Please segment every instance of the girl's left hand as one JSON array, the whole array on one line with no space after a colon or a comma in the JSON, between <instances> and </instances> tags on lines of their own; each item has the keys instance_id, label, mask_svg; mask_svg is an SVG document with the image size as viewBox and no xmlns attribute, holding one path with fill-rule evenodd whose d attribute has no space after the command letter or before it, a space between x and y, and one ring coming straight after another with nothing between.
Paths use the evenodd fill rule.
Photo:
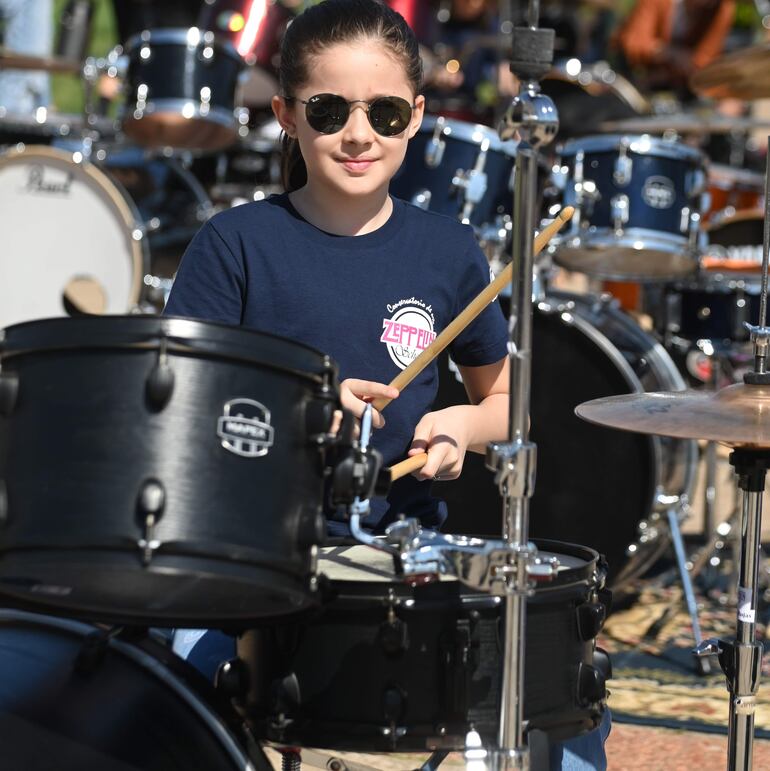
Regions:
<instances>
[{"instance_id":1,"label":"girl's left hand","mask_svg":"<svg viewBox=\"0 0 770 771\"><path fill-rule=\"evenodd\" d=\"M412 444L408 454L410 457L427 451L428 459L424 466L412 475L421 480L435 479L443 481L455 479L460 475L469 442L469 437L467 428L469 419L468 410L474 408L464 405L459 405L426 414L416 426Z\"/></svg>"}]
</instances>

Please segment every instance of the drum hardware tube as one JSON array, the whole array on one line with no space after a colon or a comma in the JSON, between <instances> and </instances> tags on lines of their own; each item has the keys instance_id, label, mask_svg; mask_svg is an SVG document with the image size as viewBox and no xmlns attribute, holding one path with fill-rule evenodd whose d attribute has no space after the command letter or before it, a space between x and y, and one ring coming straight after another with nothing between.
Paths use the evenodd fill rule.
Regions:
<instances>
[{"instance_id":1,"label":"drum hardware tube","mask_svg":"<svg viewBox=\"0 0 770 771\"><path fill-rule=\"evenodd\" d=\"M550 69L553 58L554 30L538 29L539 0L529 0L528 26L513 28L513 50L518 58L511 63L511 70L522 82L520 93L509 106L499 128L501 139L511 139L518 130L521 138L516 157L512 247L513 273L511 302L509 359L511 365L509 431L508 445L491 445L487 454L489 465L495 472L503 500L503 540L510 551L506 563L496 573L503 586L506 606L501 702L497 747L490 751L491 767L497 771L529 769L530 756L524 735L523 710L526 628L526 597L530 583L530 572L534 567L534 547L528 544L529 499L534 489L536 446L528 440L531 379L532 303L534 259L531 234L536 226L535 209L537 174L537 147L552 140L558 129L558 117L552 100L540 93L539 80ZM543 570L543 578L554 576L557 566L552 560Z\"/></svg>"}]
</instances>

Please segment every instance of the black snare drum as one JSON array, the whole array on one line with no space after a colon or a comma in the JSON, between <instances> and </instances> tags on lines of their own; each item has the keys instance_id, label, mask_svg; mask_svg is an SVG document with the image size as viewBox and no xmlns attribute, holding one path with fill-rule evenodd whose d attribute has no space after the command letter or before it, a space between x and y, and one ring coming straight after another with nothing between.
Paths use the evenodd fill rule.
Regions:
<instances>
[{"instance_id":1,"label":"black snare drum","mask_svg":"<svg viewBox=\"0 0 770 771\"><path fill-rule=\"evenodd\" d=\"M0 609L0 742L3 748L3 767L9 771L48 771L52 768L111 771L187 771L198 768L213 771L251 771L268 765L256 763L258 751L232 709L197 672L159 642L146 636L130 641L124 638L99 638L98 629L78 622Z\"/></svg>"},{"instance_id":2,"label":"black snare drum","mask_svg":"<svg viewBox=\"0 0 770 771\"><path fill-rule=\"evenodd\" d=\"M288 744L365 751L415 751L465 748L466 733L475 729L485 742L493 743L498 728L502 666L502 598L470 590L454 579L412 588L396 579L391 558L366 546L324 549L318 570L329 579L327 602L314 614L247 631L238 639L238 651L250 675L250 689L241 706L255 735ZM584 547L554 542L540 542L541 554L558 557L561 567L553 582L541 585L527 601L524 714L528 730L544 730L553 740L577 735L595 727L602 717L609 664L606 654L596 648L594 640L604 620L605 607L598 598L604 572L596 553Z\"/></svg>"},{"instance_id":3,"label":"black snare drum","mask_svg":"<svg viewBox=\"0 0 770 771\"><path fill-rule=\"evenodd\" d=\"M215 37L213 32L193 28L146 30L126 42L125 51L128 58L127 95L123 125L125 133L140 144L147 146L192 149L219 149L232 143L236 139L238 126L234 109L235 93L239 74L244 64L243 59L229 42Z\"/></svg>"},{"instance_id":4,"label":"black snare drum","mask_svg":"<svg viewBox=\"0 0 770 771\"><path fill-rule=\"evenodd\" d=\"M488 127L435 116L426 116L417 134L409 143L404 163L391 182L390 191L396 196L423 208L457 218L478 227L493 223L499 218L511 214L513 189L512 185L516 143L512 141L502 142L496 131Z\"/></svg>"},{"instance_id":5,"label":"black snare drum","mask_svg":"<svg viewBox=\"0 0 770 771\"><path fill-rule=\"evenodd\" d=\"M555 260L566 268L613 280L657 281L677 278L694 272L697 266L697 252L702 194L705 190L705 158L700 151L680 143L647 136L618 136L585 137L568 142L561 151L561 164L555 172L555 182L563 188L563 203L577 209L555 251Z\"/></svg>"},{"instance_id":6,"label":"black snare drum","mask_svg":"<svg viewBox=\"0 0 770 771\"><path fill-rule=\"evenodd\" d=\"M230 621L293 612L313 601L312 548L325 537L325 521L321 512L323 475L318 439L328 430L337 400L335 369L329 358L299 343L253 331L186 319L132 316L42 320L8 327L0 354L0 593L16 602L49 607L69 616L173 626L220 626Z\"/></svg>"}]
</instances>

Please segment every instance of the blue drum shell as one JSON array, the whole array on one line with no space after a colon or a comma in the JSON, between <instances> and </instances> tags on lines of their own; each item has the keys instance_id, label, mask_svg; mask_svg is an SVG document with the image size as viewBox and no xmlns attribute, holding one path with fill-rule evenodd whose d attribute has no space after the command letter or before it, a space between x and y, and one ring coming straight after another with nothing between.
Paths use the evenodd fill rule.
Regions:
<instances>
[{"instance_id":1,"label":"blue drum shell","mask_svg":"<svg viewBox=\"0 0 770 771\"><path fill-rule=\"evenodd\" d=\"M489 142L483 172L486 176L486 187L478 202L473 205L468 222L477 227L494 222L498 215L511 214L513 203L512 177L515 160L515 141L502 142L495 131L486 126L430 116L426 116L417 134L410 140L404 162L391 181L390 192L397 197L436 212L462 220L465 191L454 182L458 175L475 168L484 141ZM437 140L444 144L437 164L430 159L433 140L436 136L438 120L443 122ZM427 205L421 203L426 190L430 194Z\"/></svg>"},{"instance_id":2,"label":"blue drum shell","mask_svg":"<svg viewBox=\"0 0 770 771\"><path fill-rule=\"evenodd\" d=\"M124 131L142 145L160 147L165 146L193 149L220 149L232 143L236 138L235 95L239 75L245 64L243 59L228 41L216 38L213 33L191 29L158 29L145 31L126 42L126 54L129 61L126 88L127 99L124 111Z\"/></svg>"},{"instance_id":3,"label":"blue drum shell","mask_svg":"<svg viewBox=\"0 0 770 771\"><path fill-rule=\"evenodd\" d=\"M126 623L223 626L233 621L295 611L311 603L311 549L325 537L322 509L323 468L317 439L337 402L335 365L321 353L289 340L224 325L171 317L116 316L42 320L7 327L1 358L0 406L0 593L20 605L43 606L64 615Z\"/></svg>"}]
</instances>

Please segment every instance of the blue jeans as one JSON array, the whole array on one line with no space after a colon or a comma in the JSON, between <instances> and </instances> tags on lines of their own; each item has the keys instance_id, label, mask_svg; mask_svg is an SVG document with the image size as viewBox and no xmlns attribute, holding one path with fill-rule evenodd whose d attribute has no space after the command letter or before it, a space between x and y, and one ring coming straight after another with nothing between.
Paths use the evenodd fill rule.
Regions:
<instances>
[{"instance_id":1,"label":"blue jeans","mask_svg":"<svg viewBox=\"0 0 770 771\"><path fill-rule=\"evenodd\" d=\"M589 733L561 742L556 742L549 745L550 771L606 771L607 765L604 745L611 728L611 714L607 708L599 726ZM236 655L235 641L233 637L215 630L177 630L174 637L173 650L212 680L219 665Z\"/></svg>"},{"instance_id":2,"label":"blue jeans","mask_svg":"<svg viewBox=\"0 0 770 771\"><path fill-rule=\"evenodd\" d=\"M4 47L14 52L37 56L51 56L53 45L53 0L0 0L0 14L5 26ZM7 69L0 69L0 106L10 113L30 114L40 107L48 107L51 101L50 90L50 78L48 72Z\"/></svg>"}]
</instances>

